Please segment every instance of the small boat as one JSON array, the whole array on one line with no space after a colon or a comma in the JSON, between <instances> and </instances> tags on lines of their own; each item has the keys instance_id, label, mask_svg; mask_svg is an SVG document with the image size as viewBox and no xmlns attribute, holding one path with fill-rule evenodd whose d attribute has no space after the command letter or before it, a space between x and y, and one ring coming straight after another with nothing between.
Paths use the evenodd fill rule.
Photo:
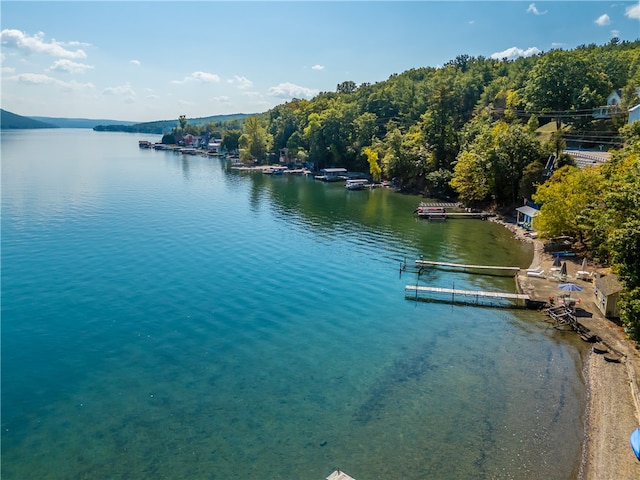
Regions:
<instances>
[{"instance_id":1,"label":"small boat","mask_svg":"<svg viewBox=\"0 0 640 480\"><path fill-rule=\"evenodd\" d=\"M287 167L283 166L272 165L274 166L269 166L267 169L263 170L263 173L266 174L278 175L282 174L286 169L287 171Z\"/></svg>"},{"instance_id":2,"label":"small boat","mask_svg":"<svg viewBox=\"0 0 640 480\"><path fill-rule=\"evenodd\" d=\"M637 428L631 433L630 438L630 443L636 457L640 460L640 428Z\"/></svg>"},{"instance_id":3,"label":"small boat","mask_svg":"<svg viewBox=\"0 0 640 480\"><path fill-rule=\"evenodd\" d=\"M428 206L421 203L418 208L414 212L421 218L425 218L431 220L446 220L447 216L446 211L444 207L434 206Z\"/></svg>"},{"instance_id":4,"label":"small boat","mask_svg":"<svg viewBox=\"0 0 640 480\"><path fill-rule=\"evenodd\" d=\"M346 181L345 187L349 190L361 190L368 186L369 182L368 180L364 179L350 179Z\"/></svg>"},{"instance_id":5,"label":"small boat","mask_svg":"<svg viewBox=\"0 0 640 480\"><path fill-rule=\"evenodd\" d=\"M604 354L608 352L609 351L607 347L602 343L598 342L593 345L592 350L594 353L599 354Z\"/></svg>"},{"instance_id":6,"label":"small boat","mask_svg":"<svg viewBox=\"0 0 640 480\"><path fill-rule=\"evenodd\" d=\"M604 353L604 357L605 361L612 363L620 363L622 359L622 356L618 354L610 352Z\"/></svg>"}]
</instances>

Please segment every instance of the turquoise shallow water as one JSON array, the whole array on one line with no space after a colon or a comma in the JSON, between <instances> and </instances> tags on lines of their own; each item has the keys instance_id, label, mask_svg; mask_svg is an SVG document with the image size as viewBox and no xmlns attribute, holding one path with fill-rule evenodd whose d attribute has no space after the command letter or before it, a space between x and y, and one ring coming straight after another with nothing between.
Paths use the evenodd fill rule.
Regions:
<instances>
[{"instance_id":1,"label":"turquoise shallow water","mask_svg":"<svg viewBox=\"0 0 640 480\"><path fill-rule=\"evenodd\" d=\"M417 258L469 263L529 265L531 246L515 243L505 229L490 222L455 220L438 223L416 221L411 213L419 199L384 190L350 192L339 186L305 178L232 172L224 160L137 149L138 140L159 138L77 130L46 131L2 132L2 477L8 479L43 478L111 478L322 479L337 466L358 479L570 478L577 470L583 433L581 417L585 394L578 347L533 312L410 302L404 298L404 286L417 280L411 273L398 274L400 262ZM434 271L421 279L434 286L513 291L513 279Z\"/></svg>"}]
</instances>

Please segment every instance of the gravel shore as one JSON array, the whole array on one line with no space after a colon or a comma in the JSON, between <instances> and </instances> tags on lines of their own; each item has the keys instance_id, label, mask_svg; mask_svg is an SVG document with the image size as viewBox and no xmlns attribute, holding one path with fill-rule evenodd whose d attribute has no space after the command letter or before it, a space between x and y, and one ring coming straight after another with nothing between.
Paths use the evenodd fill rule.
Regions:
<instances>
[{"instance_id":1,"label":"gravel shore","mask_svg":"<svg viewBox=\"0 0 640 480\"><path fill-rule=\"evenodd\" d=\"M634 342L628 339L622 327L604 317L594 303L593 281L575 280L575 274L580 268L581 259L569 257L562 260L567 262L569 280L585 288L578 295L580 302L578 321L592 333L598 336L610 352L621 356L619 363L605 360L605 355L596 353L592 349L585 358L583 372L587 389L587 402L585 414L585 432L582 462L578 478L582 480L640 480L640 463L630 447L629 438L632 431L640 425L640 393L637 374L640 370L640 353ZM527 277L524 272L518 279L521 290L534 298L543 299L558 293L557 283L548 274L546 278ZM543 250L542 242L523 235L523 231L512 223L496 220L513 231L517 239L534 243L534 256L531 267L539 267L550 273L554 258ZM588 270L601 273L606 273L595 265L590 265Z\"/></svg>"}]
</instances>

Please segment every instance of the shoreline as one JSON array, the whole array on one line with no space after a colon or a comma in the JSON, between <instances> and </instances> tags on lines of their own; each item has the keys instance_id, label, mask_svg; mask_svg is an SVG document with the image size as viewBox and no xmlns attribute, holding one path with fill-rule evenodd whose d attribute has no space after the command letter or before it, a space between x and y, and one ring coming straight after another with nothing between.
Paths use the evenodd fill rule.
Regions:
<instances>
[{"instance_id":1,"label":"shoreline","mask_svg":"<svg viewBox=\"0 0 640 480\"><path fill-rule=\"evenodd\" d=\"M640 425L640 393L637 374L640 370L640 353L635 347L635 343L627 338L623 328L603 316L593 301L593 283L579 280L584 289L581 293L581 309L584 313L578 321L599 337L609 350L622 356L620 363L606 361L601 354L595 353L591 348L582 358L582 373L586 391L585 408L583 413L584 433L580 463L576 479L581 480L635 480L640 478L640 463L630 448L629 437L632 431ZM499 218L491 219L510 230L517 240L533 243L534 253L530 268L541 268L548 272L553 263L552 255L544 252L542 241L525 236L515 224ZM526 273L517 277L519 288L528 293L536 292L557 293L557 283L545 278L526 277ZM570 281L575 281L571 274L580 268L575 258L566 258ZM590 270L598 271L599 267L593 266ZM538 295L539 299L547 296Z\"/></svg>"}]
</instances>

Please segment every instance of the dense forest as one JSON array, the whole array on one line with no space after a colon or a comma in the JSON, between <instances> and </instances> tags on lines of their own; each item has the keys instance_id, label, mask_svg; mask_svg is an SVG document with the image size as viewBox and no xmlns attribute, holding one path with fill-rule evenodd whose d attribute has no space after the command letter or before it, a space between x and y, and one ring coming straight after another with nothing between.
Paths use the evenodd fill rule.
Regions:
<instances>
[{"instance_id":1,"label":"dense forest","mask_svg":"<svg viewBox=\"0 0 640 480\"><path fill-rule=\"evenodd\" d=\"M400 190L438 198L455 198L464 203L509 211L527 199L541 204L541 214L537 219L537 230L544 236L570 235L595 261L612 267L626 287L622 302L622 319L631 337L640 341L640 144L640 121L627 125L628 109L640 102L640 41L624 42L613 39L606 45L584 45L572 50L554 50L531 57L506 60L461 55L439 68L419 68L392 75L388 80L373 84L340 83L334 92L324 92L309 100L295 99L259 115L248 117L240 127L217 124L217 133L227 148L238 148L243 162L272 162L285 147L289 158L309 163L316 169L335 165L369 173L373 179L389 179ZM567 147L613 151L612 160L599 167L580 169L563 152ZM607 104L607 96L617 90L622 101L609 109L605 118L594 118L594 109ZM554 171L547 168L549 159L555 157Z\"/></svg>"},{"instance_id":2,"label":"dense forest","mask_svg":"<svg viewBox=\"0 0 640 480\"><path fill-rule=\"evenodd\" d=\"M92 128L96 131L104 131L134 133L157 134L164 134L168 129L177 128L179 120L160 120L160 121L137 123L130 122L125 124L112 122L98 125ZM233 128L239 128L243 120L250 115L244 114L231 114L227 115L215 115L215 116L186 119L191 131L186 133L195 133L199 134L205 131L210 131L213 129L218 129L224 124L226 129Z\"/></svg>"}]
</instances>

